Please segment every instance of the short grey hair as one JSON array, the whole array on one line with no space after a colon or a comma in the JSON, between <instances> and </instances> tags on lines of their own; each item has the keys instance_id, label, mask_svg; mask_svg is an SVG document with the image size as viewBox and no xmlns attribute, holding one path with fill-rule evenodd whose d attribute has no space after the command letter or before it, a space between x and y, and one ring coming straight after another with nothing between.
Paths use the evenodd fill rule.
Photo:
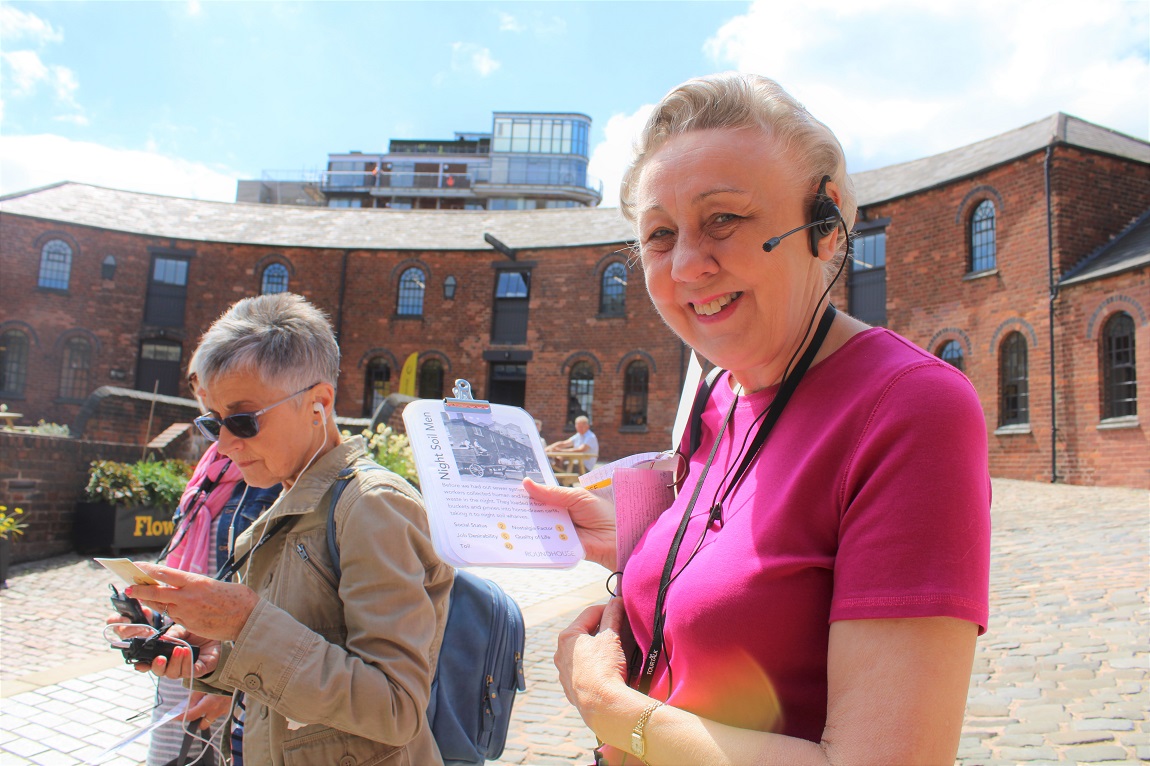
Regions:
<instances>
[{"instance_id":1,"label":"short grey hair","mask_svg":"<svg viewBox=\"0 0 1150 766\"><path fill-rule=\"evenodd\" d=\"M728 72L691 79L673 89L656 106L635 143L632 161L622 178L620 196L621 212L628 221L635 223L634 193L642 170L647 160L673 137L697 130L754 128L779 141L783 152L792 155L799 167L809 178L811 204L818 184L824 176L829 176L840 191L840 209L849 232L858 210L853 184L846 171L845 155L840 143L828 127L816 119L774 80L754 74ZM846 249L843 241L839 250Z\"/></svg>"},{"instance_id":2,"label":"short grey hair","mask_svg":"<svg viewBox=\"0 0 1150 766\"><path fill-rule=\"evenodd\" d=\"M590 420L588 416L584 415L580 415L575 418L573 422L577 424L581 422L584 422L590 425Z\"/></svg>"},{"instance_id":3,"label":"short grey hair","mask_svg":"<svg viewBox=\"0 0 1150 766\"><path fill-rule=\"evenodd\" d=\"M336 386L339 373L340 353L328 316L301 296L289 293L279 293L243 299L234 304L210 326L203 336L189 364L189 377L194 376L200 385L208 387L216 377L237 372L254 372L264 383L292 392L323 382Z\"/></svg>"}]
</instances>

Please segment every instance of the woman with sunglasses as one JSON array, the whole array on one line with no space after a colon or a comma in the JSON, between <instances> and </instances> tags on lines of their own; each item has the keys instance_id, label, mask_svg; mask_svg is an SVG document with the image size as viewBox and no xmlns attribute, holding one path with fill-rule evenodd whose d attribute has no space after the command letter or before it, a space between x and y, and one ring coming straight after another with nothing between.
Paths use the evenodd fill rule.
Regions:
<instances>
[{"instance_id":1,"label":"woman with sunglasses","mask_svg":"<svg viewBox=\"0 0 1150 766\"><path fill-rule=\"evenodd\" d=\"M298 295L279 294L241 300L207 330L189 365L202 387L201 402L207 411L195 424L239 468L245 482L257 488L283 484L281 496L237 541L224 573L234 575L234 583L160 566L140 564L162 584L131 586L129 593L172 618L199 652L195 662L183 646L152 664L152 672L172 679L195 675L201 688L244 693L246 708L242 747L245 764L322 763L442 763L425 716L454 573L434 552L419 494L394 473L373 469L361 437L342 438L334 421L334 399L340 354L326 316ZM328 506L335 481L349 481L336 508L334 526L343 575L335 576L327 539Z\"/></svg>"},{"instance_id":2,"label":"woman with sunglasses","mask_svg":"<svg viewBox=\"0 0 1150 766\"><path fill-rule=\"evenodd\" d=\"M692 80L672 90L653 110L622 183L621 210L634 225L647 289L658 312L683 341L722 370L705 399L698 450L685 449L689 471L673 505L651 524L623 568L620 598L586 611L560 636L556 660L565 693L601 742L600 762L636 764L952 764L957 752L975 647L988 616L990 491L985 422L976 391L959 371L883 328L871 328L828 304L829 289L845 262L857 206L841 146L833 134L773 81L752 74L725 74ZM536 500L569 508L589 557L616 571L613 509L584 490L524 484Z\"/></svg>"}]
</instances>

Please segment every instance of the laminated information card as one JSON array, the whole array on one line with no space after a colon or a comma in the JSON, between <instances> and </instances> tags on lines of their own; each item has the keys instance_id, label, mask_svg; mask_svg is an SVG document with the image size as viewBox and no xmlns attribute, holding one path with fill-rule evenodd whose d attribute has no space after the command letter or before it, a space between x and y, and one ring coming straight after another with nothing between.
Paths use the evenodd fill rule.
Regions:
<instances>
[{"instance_id":1,"label":"laminated information card","mask_svg":"<svg viewBox=\"0 0 1150 766\"><path fill-rule=\"evenodd\" d=\"M583 559L584 553L567 511L534 502L522 487L522 478L528 477L540 484L558 485L531 415L520 408L471 399L467 381L456 381L456 398L441 400L418 400L407 405L402 416L411 445L428 515L433 544L443 559L456 566L497 566L543 568L570 568Z\"/></svg>"}]
</instances>

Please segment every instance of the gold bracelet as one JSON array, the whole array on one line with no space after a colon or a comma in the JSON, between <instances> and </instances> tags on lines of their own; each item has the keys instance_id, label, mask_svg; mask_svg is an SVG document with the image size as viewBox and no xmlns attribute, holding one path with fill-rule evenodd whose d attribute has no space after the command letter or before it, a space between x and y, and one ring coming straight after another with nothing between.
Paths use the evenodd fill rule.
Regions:
<instances>
[{"instance_id":1,"label":"gold bracelet","mask_svg":"<svg viewBox=\"0 0 1150 766\"><path fill-rule=\"evenodd\" d=\"M631 735L631 750L633 754L641 760L644 758L646 747L644 732L645 727L654 711L664 704L662 701L655 701L648 705L641 713Z\"/></svg>"}]
</instances>

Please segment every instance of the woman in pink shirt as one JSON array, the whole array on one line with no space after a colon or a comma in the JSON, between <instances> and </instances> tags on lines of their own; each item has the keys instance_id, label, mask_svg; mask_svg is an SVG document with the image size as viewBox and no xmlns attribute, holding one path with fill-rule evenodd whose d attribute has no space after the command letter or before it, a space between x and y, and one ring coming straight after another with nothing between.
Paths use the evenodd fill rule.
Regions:
<instances>
[{"instance_id":1,"label":"woman in pink shirt","mask_svg":"<svg viewBox=\"0 0 1150 766\"><path fill-rule=\"evenodd\" d=\"M624 568L622 597L585 611L560 637L556 660L565 692L602 744L600 763L699 764L954 763L977 636L988 624L990 497L985 424L977 395L963 374L888 330L870 327L828 304L829 288L849 257L848 234L858 210L839 141L773 81L756 75L724 74L688 81L665 96L648 121L622 185L621 209L634 225L649 294L666 323L691 347L721 368L701 417L701 444L686 458L690 470L674 504L647 531ZM570 509L589 557L615 571L614 509L582 490L527 485L538 499Z\"/></svg>"}]
</instances>

